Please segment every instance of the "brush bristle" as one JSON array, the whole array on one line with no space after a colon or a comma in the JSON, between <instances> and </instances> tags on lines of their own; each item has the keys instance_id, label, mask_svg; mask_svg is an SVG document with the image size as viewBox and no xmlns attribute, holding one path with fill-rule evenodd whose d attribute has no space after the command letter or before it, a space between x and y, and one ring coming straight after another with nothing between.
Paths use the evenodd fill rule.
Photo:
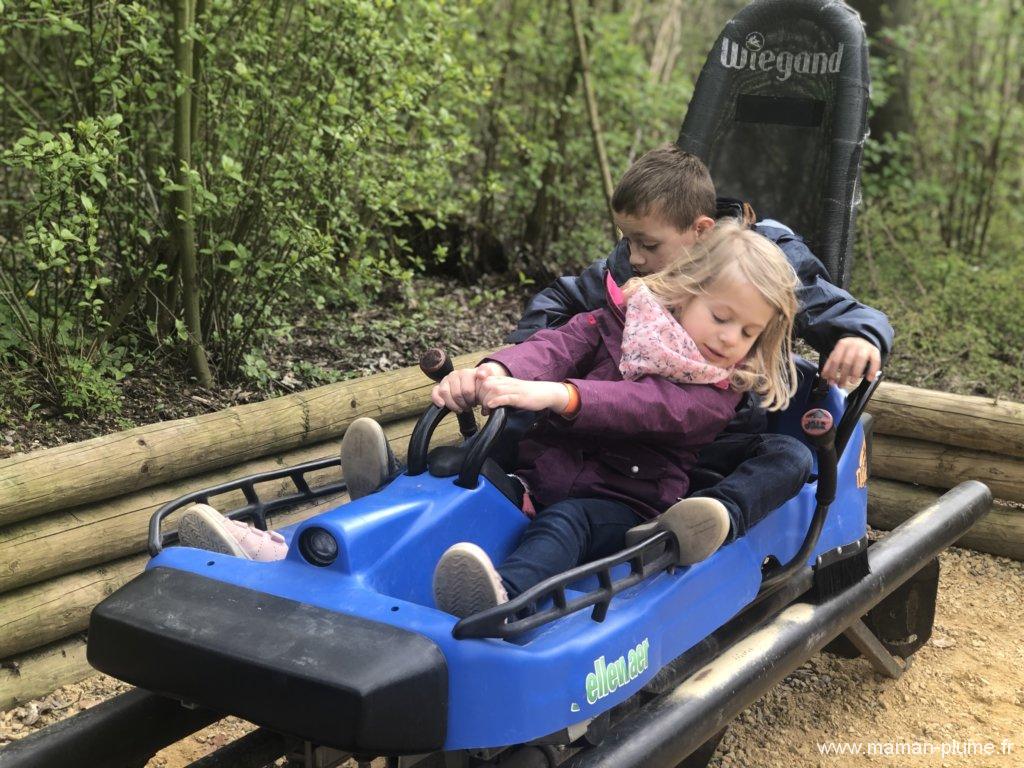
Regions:
<instances>
[{"instance_id":1,"label":"brush bristle","mask_svg":"<svg viewBox=\"0 0 1024 768\"><path fill-rule=\"evenodd\" d=\"M813 591L817 601L825 600L835 595L864 578L870 573L867 552L865 548L848 557L815 571Z\"/></svg>"}]
</instances>

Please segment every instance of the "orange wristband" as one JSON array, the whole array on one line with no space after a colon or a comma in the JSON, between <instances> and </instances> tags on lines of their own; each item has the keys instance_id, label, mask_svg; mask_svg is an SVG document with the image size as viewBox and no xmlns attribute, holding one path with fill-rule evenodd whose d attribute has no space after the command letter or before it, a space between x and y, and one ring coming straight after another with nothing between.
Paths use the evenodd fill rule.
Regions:
<instances>
[{"instance_id":1,"label":"orange wristband","mask_svg":"<svg viewBox=\"0 0 1024 768\"><path fill-rule=\"evenodd\" d=\"M581 403L579 392L576 386L568 382L563 382L568 394L568 404L561 414L562 417L568 419L574 418L578 413L580 409Z\"/></svg>"}]
</instances>

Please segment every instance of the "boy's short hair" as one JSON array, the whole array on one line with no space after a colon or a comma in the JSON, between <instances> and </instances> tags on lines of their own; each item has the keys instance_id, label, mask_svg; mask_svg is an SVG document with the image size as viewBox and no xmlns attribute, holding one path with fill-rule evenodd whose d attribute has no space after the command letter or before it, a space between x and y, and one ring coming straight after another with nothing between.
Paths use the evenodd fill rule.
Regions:
<instances>
[{"instance_id":1,"label":"boy's short hair","mask_svg":"<svg viewBox=\"0 0 1024 768\"><path fill-rule=\"evenodd\" d=\"M689 230L700 216L716 217L716 191L708 169L698 157L683 150L674 144L666 144L645 153L628 169L615 188L611 201L614 212L634 216L658 215L681 231Z\"/></svg>"}]
</instances>

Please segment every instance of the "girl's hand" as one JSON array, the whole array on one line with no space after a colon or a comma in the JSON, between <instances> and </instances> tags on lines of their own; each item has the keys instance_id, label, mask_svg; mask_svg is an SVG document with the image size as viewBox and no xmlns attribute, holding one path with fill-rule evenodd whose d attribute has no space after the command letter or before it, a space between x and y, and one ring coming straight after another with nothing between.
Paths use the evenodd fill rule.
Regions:
<instances>
[{"instance_id":1,"label":"girl's hand","mask_svg":"<svg viewBox=\"0 0 1024 768\"><path fill-rule=\"evenodd\" d=\"M503 406L509 406L535 412L550 409L557 413L562 413L569 404L569 395L565 385L559 383L526 381L505 376L492 375L480 380L477 393L480 403L488 410Z\"/></svg>"},{"instance_id":2,"label":"girl's hand","mask_svg":"<svg viewBox=\"0 0 1024 768\"><path fill-rule=\"evenodd\" d=\"M489 361L474 369L463 369L454 371L443 379L432 389L431 396L433 403L439 407L445 407L457 413L466 409L470 409L479 402L478 393L478 383L489 376L496 375L507 376L508 371L502 365Z\"/></svg>"},{"instance_id":3,"label":"girl's hand","mask_svg":"<svg viewBox=\"0 0 1024 768\"><path fill-rule=\"evenodd\" d=\"M862 378L874 380L881 368L881 357L879 349L872 343L861 337L849 336L839 340L822 369L822 376L843 389Z\"/></svg>"}]
</instances>

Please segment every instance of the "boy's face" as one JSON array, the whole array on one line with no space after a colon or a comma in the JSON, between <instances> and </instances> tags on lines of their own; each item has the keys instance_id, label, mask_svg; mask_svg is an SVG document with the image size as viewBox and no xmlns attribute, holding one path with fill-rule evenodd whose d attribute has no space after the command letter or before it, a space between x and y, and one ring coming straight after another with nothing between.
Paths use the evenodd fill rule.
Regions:
<instances>
[{"instance_id":1,"label":"boy's face","mask_svg":"<svg viewBox=\"0 0 1024 768\"><path fill-rule=\"evenodd\" d=\"M659 271L668 266L683 254L686 249L692 247L703 233L710 229L714 224L713 220L706 216L699 217L692 227L681 231L673 224L666 221L654 212L639 216L615 212L614 217L615 223L629 242L630 252L630 263L637 274L646 275Z\"/></svg>"},{"instance_id":2,"label":"boy's face","mask_svg":"<svg viewBox=\"0 0 1024 768\"><path fill-rule=\"evenodd\" d=\"M756 287L732 267L711 285L705 293L694 296L678 314L679 322L698 346L699 351L710 364L723 368L728 368L738 364L747 356L756 341L775 315L775 311Z\"/></svg>"}]
</instances>

